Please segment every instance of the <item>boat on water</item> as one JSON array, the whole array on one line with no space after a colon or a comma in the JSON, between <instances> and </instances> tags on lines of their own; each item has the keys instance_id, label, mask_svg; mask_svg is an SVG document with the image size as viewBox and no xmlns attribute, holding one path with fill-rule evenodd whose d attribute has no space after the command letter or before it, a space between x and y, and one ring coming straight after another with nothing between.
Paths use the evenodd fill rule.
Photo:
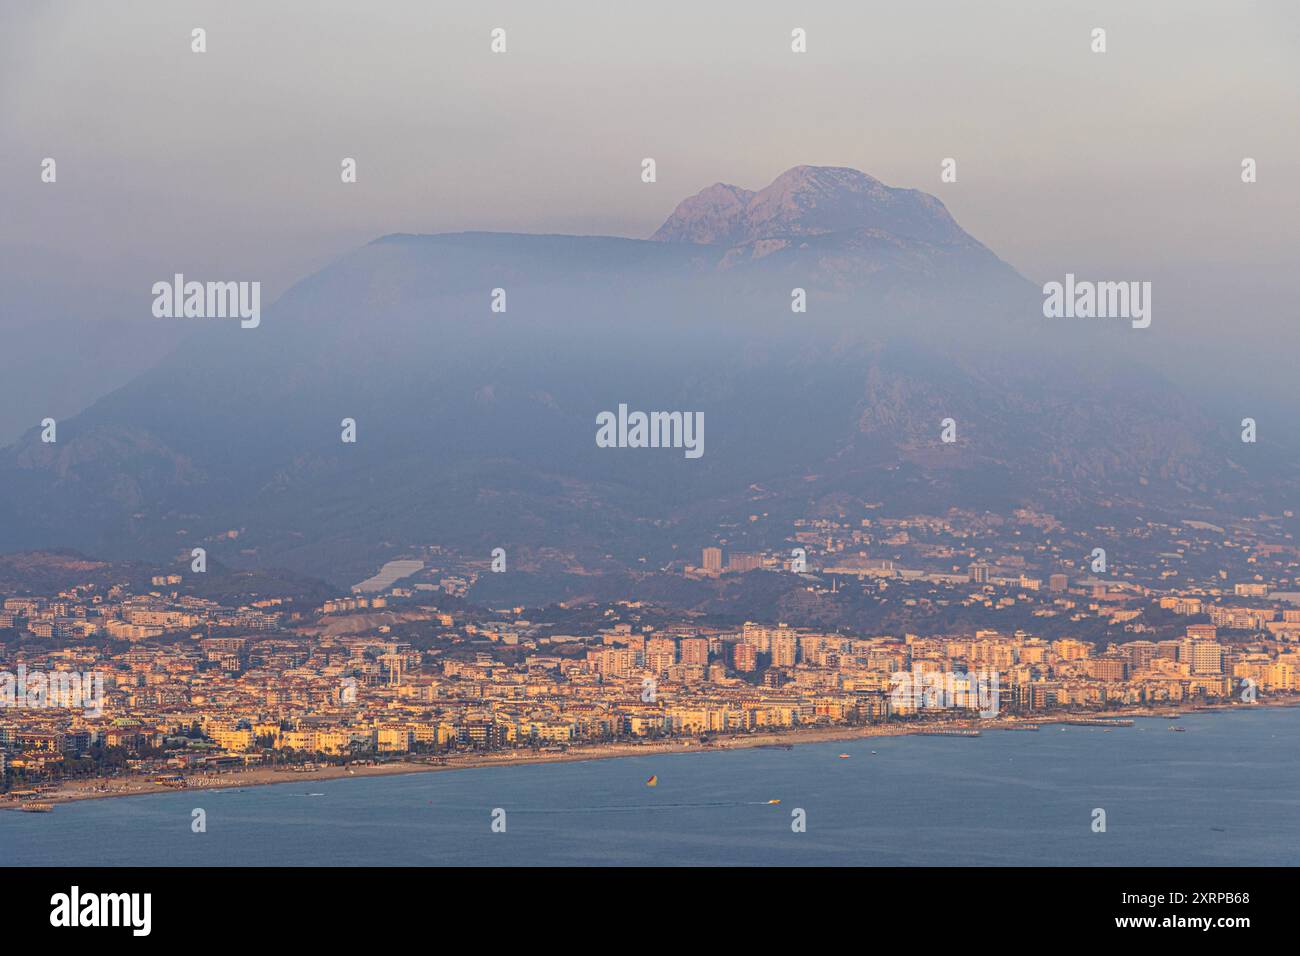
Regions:
<instances>
[{"instance_id":1,"label":"boat on water","mask_svg":"<svg viewBox=\"0 0 1300 956\"><path fill-rule=\"evenodd\" d=\"M779 799L772 799L767 801L768 805L779 805L782 801Z\"/></svg>"},{"instance_id":2,"label":"boat on water","mask_svg":"<svg viewBox=\"0 0 1300 956\"><path fill-rule=\"evenodd\" d=\"M648 778L645 785L648 787L656 787L658 782L657 775L653 775Z\"/></svg>"},{"instance_id":3,"label":"boat on water","mask_svg":"<svg viewBox=\"0 0 1300 956\"><path fill-rule=\"evenodd\" d=\"M850 754L842 753L838 755L838 759L850 759Z\"/></svg>"},{"instance_id":4,"label":"boat on water","mask_svg":"<svg viewBox=\"0 0 1300 956\"><path fill-rule=\"evenodd\" d=\"M53 808L53 804L41 802L30 801L20 804L20 809L26 812L41 813L46 813L51 812Z\"/></svg>"},{"instance_id":5,"label":"boat on water","mask_svg":"<svg viewBox=\"0 0 1300 956\"><path fill-rule=\"evenodd\" d=\"M1186 732L1186 728L1179 726L1171 726L1167 729L1174 732Z\"/></svg>"}]
</instances>

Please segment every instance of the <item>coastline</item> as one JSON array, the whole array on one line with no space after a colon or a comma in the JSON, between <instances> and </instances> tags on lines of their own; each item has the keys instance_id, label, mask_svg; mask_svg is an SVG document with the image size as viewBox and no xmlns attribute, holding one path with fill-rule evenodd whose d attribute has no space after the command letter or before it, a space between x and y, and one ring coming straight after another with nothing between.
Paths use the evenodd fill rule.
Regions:
<instances>
[{"instance_id":1,"label":"coastline","mask_svg":"<svg viewBox=\"0 0 1300 956\"><path fill-rule=\"evenodd\" d=\"M715 737L707 743L680 739L653 742L580 745L561 752L538 751L452 754L427 758L440 763L408 759L373 765L326 766L304 769L257 767L186 777L186 787L171 788L151 782L155 774L69 781L39 795L38 801L56 806L81 801L171 792L238 789L310 781L389 776L491 767L559 763L669 754L712 752L930 734L944 730L1010 731L1024 725L1050 726L1086 720L1117 720L1138 717L1171 719L1184 714L1300 706L1300 701L1289 698L1261 700L1251 705L1234 704L1131 708L1114 712L1055 713L1050 716L981 719L917 725L891 724L815 727ZM9 795L0 800L0 810L21 811L22 803Z\"/></svg>"}]
</instances>

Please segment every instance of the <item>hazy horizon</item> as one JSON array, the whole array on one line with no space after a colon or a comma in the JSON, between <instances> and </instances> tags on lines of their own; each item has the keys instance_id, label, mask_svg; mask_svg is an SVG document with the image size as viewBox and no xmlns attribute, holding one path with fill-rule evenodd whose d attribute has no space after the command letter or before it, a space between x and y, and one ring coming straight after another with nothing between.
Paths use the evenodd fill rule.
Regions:
<instances>
[{"instance_id":1,"label":"hazy horizon","mask_svg":"<svg viewBox=\"0 0 1300 956\"><path fill-rule=\"evenodd\" d=\"M805 9L778 3L661 6L643 14L571 4L383 5L376 10L347 3L131 5L8 2L0 10L0 112L8 147L0 156L0 197L7 219L0 242L0 325L22 350L46 321L113 319L143 323L121 363L152 364L179 330L158 328L148 312L150 284L177 271L259 278L267 302L304 277L380 235L478 230L648 237L682 199L718 181L758 190L791 165L856 167L891 186L920 189L941 199L962 227L1036 284L1066 274L1152 281L1161 313L1148 336L1173 374L1202 374L1209 365L1282 396L1286 354L1300 344L1296 326L1299 184L1292 174L1300 149L1294 118L1300 101L1300 13L1283 2L1244 5L1249 14L1226 22L1211 3L1065 3L1038 10L1007 2L971 6L927 2L871 10L848 3ZM26 423L39 406L65 416L120 382L89 367L77 399L25 378L9 403ZM359 182L342 189L338 163L356 157ZM1259 182L1243 185L1239 165L1246 155L1258 160ZM658 161L658 182L641 183L638 164L647 155ZM489 53L489 31L508 29L509 53ZM790 54L790 30L808 30L808 54ZM1105 56L1088 50L1093 26L1109 31ZM44 156L58 160L58 184L39 181ZM207 29L208 52L190 53L190 29ZM958 182L940 183L940 161L958 160ZM16 437L16 422L0 422L0 443Z\"/></svg>"}]
</instances>

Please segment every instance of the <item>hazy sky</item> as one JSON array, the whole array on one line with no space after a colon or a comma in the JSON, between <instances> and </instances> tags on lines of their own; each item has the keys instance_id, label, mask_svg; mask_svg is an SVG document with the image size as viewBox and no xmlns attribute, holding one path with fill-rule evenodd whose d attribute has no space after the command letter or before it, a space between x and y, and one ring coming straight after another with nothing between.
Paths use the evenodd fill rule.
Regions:
<instances>
[{"instance_id":1,"label":"hazy sky","mask_svg":"<svg viewBox=\"0 0 1300 956\"><path fill-rule=\"evenodd\" d=\"M1179 322L1191 333L1232 315L1240 334L1260 343L1281 335L1295 346L1300 252L1300 4L1293 2L760 2L555 3L311 2L80 2L0 0L0 323L64 314L147 317L152 282L175 271L264 280L268 295L381 233L480 229L649 235L680 199L718 180L758 189L790 165L854 165L889 184L934 192L967 230L1038 283L1065 273L1155 281L1156 324ZM359 184L342 186L338 166L344 155L359 160ZM938 164L947 155L958 159L958 183L940 184ZM59 163L56 186L39 182L40 161L48 155ZM489 53L489 30L508 30L509 53ZM1090 29L1107 28L1109 52L1090 53ZM807 29L809 53L790 53L790 30ZM1240 161L1257 158L1259 183L1241 184ZM658 183L638 179L643 156L658 160ZM190 53L190 29L207 29L208 52Z\"/></svg>"}]
</instances>

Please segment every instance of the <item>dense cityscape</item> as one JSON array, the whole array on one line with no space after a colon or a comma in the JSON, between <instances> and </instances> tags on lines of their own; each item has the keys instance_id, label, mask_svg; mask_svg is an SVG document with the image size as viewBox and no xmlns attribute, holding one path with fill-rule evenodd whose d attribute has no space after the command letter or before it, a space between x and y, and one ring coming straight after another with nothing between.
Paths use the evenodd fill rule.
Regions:
<instances>
[{"instance_id":1,"label":"dense cityscape","mask_svg":"<svg viewBox=\"0 0 1300 956\"><path fill-rule=\"evenodd\" d=\"M737 550L722 540L663 572L685 581L793 588L805 602L852 600L865 607L891 606L910 623L892 634L747 619L729 623L699 610L629 600L562 602L540 607L492 607L469 600L505 559L455 560L437 550L391 563L348 593L317 602L291 592L225 602L189 593L205 572L161 572L141 587L103 576L47 594L8 593L0 618L0 748L7 805L46 808L51 798L223 783L235 771L268 773L432 768L469 762L642 752L646 748L724 747L902 733L977 734L981 729L1035 729L1043 722L1178 714L1179 708L1283 703L1300 691L1300 607L1294 607L1297 549L1203 523L1148 530L1160 550L1123 573L1103 574L1105 555L1090 554L1072 571L1049 536L1027 547L1019 530L991 538L953 517L797 522L780 549ZM1061 530L1053 519L1021 513L1016 522L1048 536ZM934 613L942 608L966 623L936 632Z\"/></svg>"}]
</instances>

